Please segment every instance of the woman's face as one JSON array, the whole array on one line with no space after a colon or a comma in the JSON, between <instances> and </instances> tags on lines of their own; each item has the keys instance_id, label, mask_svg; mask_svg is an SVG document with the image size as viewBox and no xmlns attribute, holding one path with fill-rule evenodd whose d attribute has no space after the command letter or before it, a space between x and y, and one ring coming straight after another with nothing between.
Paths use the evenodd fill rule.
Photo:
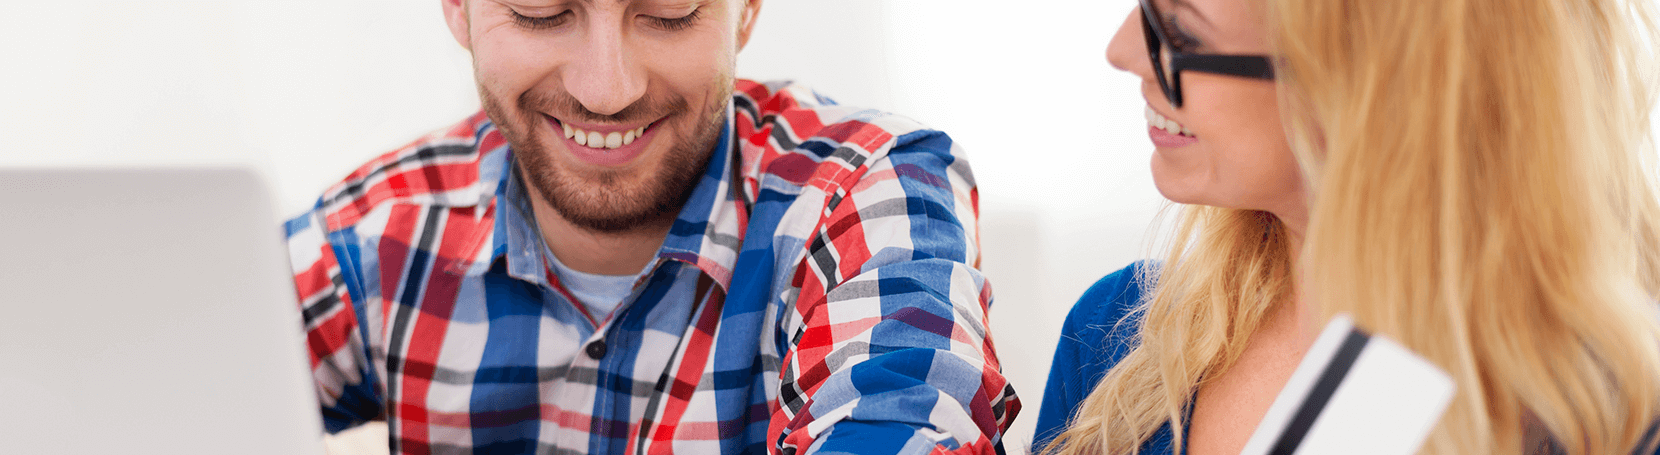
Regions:
<instances>
[{"instance_id":1,"label":"woman's face","mask_svg":"<svg viewBox=\"0 0 1660 455\"><path fill-rule=\"evenodd\" d=\"M1148 104L1149 133L1156 146L1150 168L1159 191L1174 202L1270 211L1282 217L1300 217L1306 211L1299 170L1284 133L1277 105L1276 86L1272 81L1192 71L1181 72L1182 108L1174 108L1162 91L1152 68L1142 26L1142 13L1139 8L1130 14L1110 43L1106 56L1113 66L1141 77L1141 90ZM1184 53L1207 54L1270 55L1264 0L1154 0L1173 42ZM1180 134L1171 134L1159 127L1172 120L1179 125Z\"/></svg>"}]
</instances>

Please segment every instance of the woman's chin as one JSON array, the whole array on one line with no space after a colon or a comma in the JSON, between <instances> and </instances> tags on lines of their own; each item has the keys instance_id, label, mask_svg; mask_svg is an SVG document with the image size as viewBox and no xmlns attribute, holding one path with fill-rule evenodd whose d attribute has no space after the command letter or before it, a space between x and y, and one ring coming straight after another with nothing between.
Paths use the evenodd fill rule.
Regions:
<instances>
[{"instance_id":1,"label":"woman's chin","mask_svg":"<svg viewBox=\"0 0 1660 455\"><path fill-rule=\"evenodd\" d=\"M1188 205L1215 205L1210 203L1208 198L1198 197L1189 193L1178 191L1170 191L1166 190L1161 186L1159 189L1160 194L1169 201L1179 204Z\"/></svg>"},{"instance_id":2,"label":"woman's chin","mask_svg":"<svg viewBox=\"0 0 1660 455\"><path fill-rule=\"evenodd\" d=\"M1152 176L1157 190L1163 197L1173 202L1181 204L1192 204L1209 205L1206 201L1211 201L1215 198L1208 198L1205 189L1189 176L1163 169L1156 158L1152 168Z\"/></svg>"}]
</instances>

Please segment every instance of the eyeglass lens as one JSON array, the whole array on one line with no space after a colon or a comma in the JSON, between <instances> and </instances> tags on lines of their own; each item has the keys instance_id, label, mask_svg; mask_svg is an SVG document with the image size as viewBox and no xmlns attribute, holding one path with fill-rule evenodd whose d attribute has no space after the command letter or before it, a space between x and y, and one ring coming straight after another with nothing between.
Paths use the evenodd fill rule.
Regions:
<instances>
[{"instance_id":1,"label":"eyeglass lens","mask_svg":"<svg viewBox=\"0 0 1660 455\"><path fill-rule=\"evenodd\" d=\"M1175 85L1175 81L1179 81L1175 74L1173 63L1174 50L1165 42L1162 35L1157 28L1161 25L1157 10L1153 8L1150 0L1142 0L1142 21L1148 49L1150 62L1156 65L1156 76L1167 99L1175 107L1181 107L1179 92L1180 88Z\"/></svg>"}]
</instances>

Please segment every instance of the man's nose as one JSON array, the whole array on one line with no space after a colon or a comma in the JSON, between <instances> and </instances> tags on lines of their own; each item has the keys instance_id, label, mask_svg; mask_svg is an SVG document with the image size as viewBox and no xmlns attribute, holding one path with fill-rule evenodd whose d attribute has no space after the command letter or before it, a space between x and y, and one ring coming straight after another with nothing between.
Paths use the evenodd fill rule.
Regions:
<instances>
[{"instance_id":1,"label":"man's nose","mask_svg":"<svg viewBox=\"0 0 1660 455\"><path fill-rule=\"evenodd\" d=\"M1141 12L1139 7L1132 11L1118 29L1110 42L1106 52L1107 61L1117 69L1129 72L1148 80L1153 79L1151 64L1145 43L1145 33L1142 29Z\"/></svg>"},{"instance_id":2,"label":"man's nose","mask_svg":"<svg viewBox=\"0 0 1660 455\"><path fill-rule=\"evenodd\" d=\"M583 47L562 73L563 82L567 91L589 111L604 115L614 114L633 104L644 95L647 83L646 71L624 41L624 32L621 28L620 21L600 20L589 22Z\"/></svg>"}]
</instances>

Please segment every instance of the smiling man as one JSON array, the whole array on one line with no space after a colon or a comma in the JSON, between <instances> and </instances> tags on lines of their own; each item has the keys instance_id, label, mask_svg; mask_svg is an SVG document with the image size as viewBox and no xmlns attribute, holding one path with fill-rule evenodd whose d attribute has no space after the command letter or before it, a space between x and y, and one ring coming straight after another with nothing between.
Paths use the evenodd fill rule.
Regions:
<instances>
[{"instance_id":1,"label":"smiling man","mask_svg":"<svg viewBox=\"0 0 1660 455\"><path fill-rule=\"evenodd\" d=\"M995 358L985 322L991 289L978 271L977 198L973 177L958 148L945 134L886 113L838 106L802 87L734 79L735 60L755 23L761 0L441 0L455 40L471 52L484 112L369 163L325 192L314 209L286 224L323 416L331 433L377 418L388 422L391 448L398 453L991 453L1020 407Z\"/></svg>"}]
</instances>

